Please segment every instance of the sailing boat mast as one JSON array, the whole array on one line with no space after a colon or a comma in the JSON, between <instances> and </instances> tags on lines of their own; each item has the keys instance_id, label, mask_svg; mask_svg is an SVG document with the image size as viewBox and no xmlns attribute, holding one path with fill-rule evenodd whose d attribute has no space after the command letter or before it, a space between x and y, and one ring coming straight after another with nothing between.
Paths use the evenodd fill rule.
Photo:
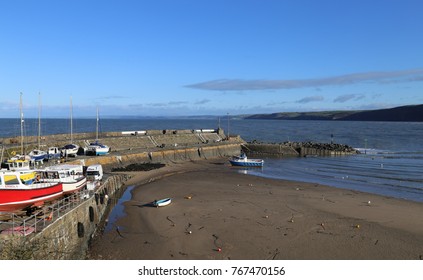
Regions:
<instances>
[{"instance_id":1,"label":"sailing boat mast","mask_svg":"<svg viewBox=\"0 0 423 280\"><path fill-rule=\"evenodd\" d=\"M38 149L41 149L41 142L40 144L41 140L41 95L39 92L38 109Z\"/></svg>"},{"instance_id":2,"label":"sailing boat mast","mask_svg":"<svg viewBox=\"0 0 423 280\"><path fill-rule=\"evenodd\" d=\"M98 134L99 118L99 114L98 105L97 107L96 122L96 141L98 141L99 137L98 138Z\"/></svg>"},{"instance_id":3,"label":"sailing boat mast","mask_svg":"<svg viewBox=\"0 0 423 280\"><path fill-rule=\"evenodd\" d=\"M22 93L20 93L20 121L21 139L21 155L25 154L24 153L23 145L24 139L24 118L23 116Z\"/></svg>"},{"instance_id":4,"label":"sailing boat mast","mask_svg":"<svg viewBox=\"0 0 423 280\"><path fill-rule=\"evenodd\" d=\"M73 143L73 114L72 99L72 95L70 98L70 129L71 143Z\"/></svg>"}]
</instances>

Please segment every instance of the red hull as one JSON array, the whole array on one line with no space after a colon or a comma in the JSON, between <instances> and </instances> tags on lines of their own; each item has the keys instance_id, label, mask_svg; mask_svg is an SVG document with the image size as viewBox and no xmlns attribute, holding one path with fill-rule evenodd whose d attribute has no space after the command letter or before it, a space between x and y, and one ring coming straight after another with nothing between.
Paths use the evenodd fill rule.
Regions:
<instances>
[{"instance_id":1,"label":"red hull","mask_svg":"<svg viewBox=\"0 0 423 280\"><path fill-rule=\"evenodd\" d=\"M43 187L37 187L26 189L0 189L0 210L5 212L9 211L20 210L33 205L41 205L45 202L55 199L63 195L63 191L62 182L54 185Z\"/></svg>"}]
</instances>

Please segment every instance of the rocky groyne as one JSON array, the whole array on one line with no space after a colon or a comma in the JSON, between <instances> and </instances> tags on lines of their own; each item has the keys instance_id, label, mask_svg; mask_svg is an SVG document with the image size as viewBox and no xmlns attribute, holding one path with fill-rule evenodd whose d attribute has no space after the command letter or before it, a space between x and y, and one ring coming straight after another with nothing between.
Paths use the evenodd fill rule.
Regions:
<instances>
[{"instance_id":1,"label":"rocky groyne","mask_svg":"<svg viewBox=\"0 0 423 280\"><path fill-rule=\"evenodd\" d=\"M336 156L356 154L357 152L355 149L347 145L334 143L299 142L270 143L262 143L256 141L249 143L245 143L241 145L243 151L248 154L252 155L273 156L279 157L292 156L300 157L313 156Z\"/></svg>"}]
</instances>

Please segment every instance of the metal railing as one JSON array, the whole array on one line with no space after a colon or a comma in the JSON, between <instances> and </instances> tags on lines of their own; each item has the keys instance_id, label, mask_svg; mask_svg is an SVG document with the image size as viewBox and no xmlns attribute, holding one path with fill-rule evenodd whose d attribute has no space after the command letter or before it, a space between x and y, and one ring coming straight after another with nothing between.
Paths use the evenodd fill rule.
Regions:
<instances>
[{"instance_id":1,"label":"metal railing","mask_svg":"<svg viewBox=\"0 0 423 280\"><path fill-rule=\"evenodd\" d=\"M83 190L81 191L65 197L51 204L46 204L40 209L34 211L34 213L29 216L22 214L4 212L0 212L0 238L1 238L8 234L26 236L32 233L36 233L40 232L50 224L59 219L67 213L79 205L94 194L94 191Z\"/></svg>"},{"instance_id":2,"label":"metal railing","mask_svg":"<svg viewBox=\"0 0 423 280\"><path fill-rule=\"evenodd\" d=\"M83 202L93 196L98 197L100 201L104 200L105 196L110 192L109 188L116 179L114 176L107 178L92 190L82 190L67 196L61 199L45 205L41 208L36 210L31 214L26 213L23 211L19 213L0 212L0 239L10 234L13 234L22 236L26 236L32 233L38 233L40 232L49 225L80 205Z\"/></svg>"}]
</instances>

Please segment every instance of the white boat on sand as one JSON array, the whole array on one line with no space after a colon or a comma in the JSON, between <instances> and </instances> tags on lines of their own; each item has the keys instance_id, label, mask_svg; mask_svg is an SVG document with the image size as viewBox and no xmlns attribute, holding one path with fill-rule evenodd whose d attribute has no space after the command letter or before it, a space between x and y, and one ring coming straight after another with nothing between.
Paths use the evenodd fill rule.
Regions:
<instances>
[{"instance_id":1,"label":"white boat on sand","mask_svg":"<svg viewBox=\"0 0 423 280\"><path fill-rule=\"evenodd\" d=\"M171 202L171 198L164 198L166 199L156 200L153 202L153 206L157 207L161 207L169 205Z\"/></svg>"}]
</instances>

